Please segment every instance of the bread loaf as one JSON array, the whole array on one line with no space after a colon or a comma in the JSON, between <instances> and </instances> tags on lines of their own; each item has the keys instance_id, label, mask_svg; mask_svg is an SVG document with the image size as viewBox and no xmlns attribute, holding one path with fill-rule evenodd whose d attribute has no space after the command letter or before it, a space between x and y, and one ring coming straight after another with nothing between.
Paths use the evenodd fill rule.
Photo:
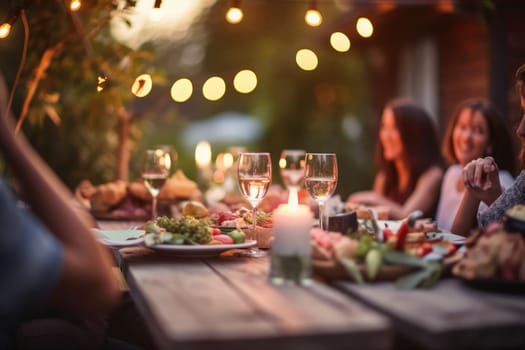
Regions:
<instances>
[{"instance_id":1,"label":"bread loaf","mask_svg":"<svg viewBox=\"0 0 525 350\"><path fill-rule=\"evenodd\" d=\"M105 212L113 207L123 200L127 193L127 183L122 180L116 180L118 181L111 182L97 186L90 200L91 208L95 211Z\"/></svg>"}]
</instances>

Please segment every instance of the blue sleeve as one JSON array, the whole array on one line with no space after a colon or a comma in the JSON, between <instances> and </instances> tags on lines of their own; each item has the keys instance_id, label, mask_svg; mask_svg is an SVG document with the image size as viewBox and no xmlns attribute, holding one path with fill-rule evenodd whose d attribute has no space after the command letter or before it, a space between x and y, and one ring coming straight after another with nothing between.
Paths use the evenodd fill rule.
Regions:
<instances>
[{"instance_id":1,"label":"blue sleeve","mask_svg":"<svg viewBox=\"0 0 525 350\"><path fill-rule=\"evenodd\" d=\"M63 252L59 242L35 216L31 214L29 210L21 208L16 205L16 199L0 178L0 316L0 330L7 328L30 311L47 302L58 281L63 261Z\"/></svg>"}]
</instances>

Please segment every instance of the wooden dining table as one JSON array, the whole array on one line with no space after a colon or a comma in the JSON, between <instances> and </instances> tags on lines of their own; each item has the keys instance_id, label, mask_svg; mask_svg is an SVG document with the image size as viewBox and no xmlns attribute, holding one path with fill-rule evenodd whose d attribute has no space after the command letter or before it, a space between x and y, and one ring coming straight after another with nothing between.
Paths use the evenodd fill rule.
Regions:
<instances>
[{"instance_id":1,"label":"wooden dining table","mask_svg":"<svg viewBox=\"0 0 525 350\"><path fill-rule=\"evenodd\" d=\"M285 349L289 350L346 349L525 349L525 296L522 285L496 287L497 292L484 290L453 277L444 277L432 288L408 290L398 289L391 281L358 285L348 280L328 280L314 276L310 285L274 285L269 281L270 258L248 258L234 250L212 257L183 257L142 247L128 247L113 250L131 296L144 319L159 349L229 349Z\"/></svg>"},{"instance_id":2,"label":"wooden dining table","mask_svg":"<svg viewBox=\"0 0 525 350\"><path fill-rule=\"evenodd\" d=\"M288 285L276 286L268 282L269 259L232 256L224 256L212 258L180 258L152 251L147 248L124 248L116 252L131 295L143 317L159 349L211 349L215 350L254 349L379 349L390 349L393 341L393 327L388 318L325 284L314 280L307 286Z\"/></svg>"}]
</instances>

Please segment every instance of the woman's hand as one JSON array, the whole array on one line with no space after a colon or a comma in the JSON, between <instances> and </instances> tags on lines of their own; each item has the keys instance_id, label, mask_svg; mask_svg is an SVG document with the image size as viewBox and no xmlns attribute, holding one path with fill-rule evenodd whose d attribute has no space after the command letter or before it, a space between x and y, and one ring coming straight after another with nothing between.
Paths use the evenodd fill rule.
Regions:
<instances>
[{"instance_id":1,"label":"woman's hand","mask_svg":"<svg viewBox=\"0 0 525 350\"><path fill-rule=\"evenodd\" d=\"M499 179L499 170L497 165L492 157L488 157L484 158L479 158L468 163L463 169L463 180L465 187L469 194L489 205L500 195L502 191Z\"/></svg>"}]
</instances>

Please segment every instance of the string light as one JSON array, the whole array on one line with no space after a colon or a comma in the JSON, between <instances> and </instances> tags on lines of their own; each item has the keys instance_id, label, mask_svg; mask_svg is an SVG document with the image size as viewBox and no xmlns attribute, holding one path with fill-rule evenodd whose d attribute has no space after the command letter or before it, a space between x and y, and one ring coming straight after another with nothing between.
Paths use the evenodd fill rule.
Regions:
<instances>
[{"instance_id":1,"label":"string light","mask_svg":"<svg viewBox=\"0 0 525 350\"><path fill-rule=\"evenodd\" d=\"M317 9L316 1L315 0L311 0L310 3L309 7L305 14L305 23L313 27L317 27L318 26L322 23L323 19L321 14Z\"/></svg>"},{"instance_id":2,"label":"string light","mask_svg":"<svg viewBox=\"0 0 525 350\"><path fill-rule=\"evenodd\" d=\"M374 30L372 22L367 18L365 17L361 17L357 20L356 27L357 31L362 37L367 38L371 37L373 33Z\"/></svg>"},{"instance_id":3,"label":"string light","mask_svg":"<svg viewBox=\"0 0 525 350\"><path fill-rule=\"evenodd\" d=\"M339 52L345 52L349 51L351 44L350 40L346 34L339 32L335 32L331 34L330 39L330 43L331 45L334 49L335 50Z\"/></svg>"},{"instance_id":4,"label":"string light","mask_svg":"<svg viewBox=\"0 0 525 350\"><path fill-rule=\"evenodd\" d=\"M81 7L81 0L71 0L70 3L70 10L73 11L78 11Z\"/></svg>"},{"instance_id":5,"label":"string light","mask_svg":"<svg viewBox=\"0 0 525 350\"><path fill-rule=\"evenodd\" d=\"M233 0L231 6L228 10L225 17L227 22L228 22L232 24L236 24L242 21L243 17L243 13L240 4L241 0Z\"/></svg>"},{"instance_id":6,"label":"string light","mask_svg":"<svg viewBox=\"0 0 525 350\"><path fill-rule=\"evenodd\" d=\"M10 12L7 18L0 26L0 39L4 39L4 38L8 37L11 31L12 27L16 21L19 15L20 11L20 9L16 9L16 10Z\"/></svg>"},{"instance_id":7,"label":"string light","mask_svg":"<svg viewBox=\"0 0 525 350\"><path fill-rule=\"evenodd\" d=\"M256 88L257 84L257 76L253 71L249 70L240 70L235 76L233 82L234 87L236 91L246 94L252 92Z\"/></svg>"},{"instance_id":8,"label":"string light","mask_svg":"<svg viewBox=\"0 0 525 350\"><path fill-rule=\"evenodd\" d=\"M298 66L302 69L306 71L311 71L316 69L318 64L318 60L317 56L312 50L306 49L300 49L296 54L296 62Z\"/></svg>"},{"instance_id":9,"label":"string light","mask_svg":"<svg viewBox=\"0 0 525 350\"><path fill-rule=\"evenodd\" d=\"M2 39L7 37L8 36L9 36L11 29L12 25L6 22L1 25L0 26L0 38Z\"/></svg>"},{"instance_id":10,"label":"string light","mask_svg":"<svg viewBox=\"0 0 525 350\"><path fill-rule=\"evenodd\" d=\"M148 74L142 74L136 78L133 84L131 89L133 94L138 97L144 97L148 95L151 91L152 87L152 80L150 75Z\"/></svg>"},{"instance_id":11,"label":"string light","mask_svg":"<svg viewBox=\"0 0 525 350\"><path fill-rule=\"evenodd\" d=\"M224 81L221 77L215 76L209 78L203 85L202 90L203 96L208 100L212 101L216 101L220 99L224 96L226 89L226 85Z\"/></svg>"},{"instance_id":12,"label":"string light","mask_svg":"<svg viewBox=\"0 0 525 350\"><path fill-rule=\"evenodd\" d=\"M175 102L184 102L188 100L192 96L193 92L193 84L189 79L183 78L178 80L172 85L170 93L172 98Z\"/></svg>"}]
</instances>

